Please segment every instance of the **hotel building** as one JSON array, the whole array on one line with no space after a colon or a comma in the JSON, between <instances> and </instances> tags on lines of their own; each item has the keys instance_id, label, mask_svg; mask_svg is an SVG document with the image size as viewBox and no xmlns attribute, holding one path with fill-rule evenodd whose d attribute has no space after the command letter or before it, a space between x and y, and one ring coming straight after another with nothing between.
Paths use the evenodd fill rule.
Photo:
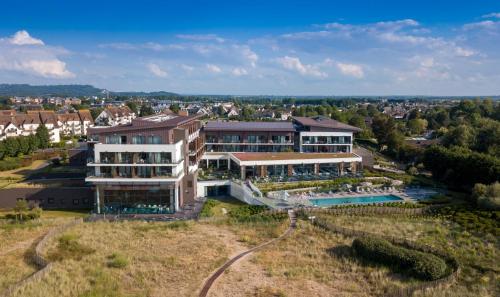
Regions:
<instances>
[{"instance_id":1,"label":"hotel building","mask_svg":"<svg viewBox=\"0 0 500 297\"><path fill-rule=\"evenodd\" d=\"M251 179L260 179L281 181L330 179L342 176L358 176L361 172L361 157L353 153L353 134L361 129L323 117L306 118L296 116L291 122L235 122L209 121L203 127L198 115L186 116L170 114L133 119L131 124L113 127L89 128L93 159L88 163L89 175L86 180L94 186L96 195L96 212L101 213L171 213L181 210L187 204L193 203L196 197L202 197L219 193L230 193L228 188L233 180L244 181Z\"/></svg>"},{"instance_id":2,"label":"hotel building","mask_svg":"<svg viewBox=\"0 0 500 297\"><path fill-rule=\"evenodd\" d=\"M90 127L88 132L90 141L91 157L87 166L89 171L86 180L95 188L96 208L96 213L172 213L181 209L184 204L193 202L196 195L196 177L198 158L202 155L203 143L200 137L201 122L196 118L200 116L156 115L152 116L133 119L130 124L112 127Z\"/></svg>"}]
</instances>

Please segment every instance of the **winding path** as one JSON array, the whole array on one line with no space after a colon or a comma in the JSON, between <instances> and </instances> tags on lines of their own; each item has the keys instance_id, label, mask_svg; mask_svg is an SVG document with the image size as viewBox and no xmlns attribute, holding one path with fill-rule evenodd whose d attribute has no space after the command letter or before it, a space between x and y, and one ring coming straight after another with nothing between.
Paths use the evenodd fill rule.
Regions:
<instances>
[{"instance_id":1,"label":"winding path","mask_svg":"<svg viewBox=\"0 0 500 297\"><path fill-rule=\"evenodd\" d=\"M288 215L290 220L290 224L288 229L284 233L278 237L266 242L259 245L237 255L229 260L212 274L206 281L203 287L200 292L199 297L206 297L211 287L220 275L228 268L233 264L247 255L251 253L261 249L273 243L282 239L290 234L296 226L296 216L293 210L289 210Z\"/></svg>"}]
</instances>

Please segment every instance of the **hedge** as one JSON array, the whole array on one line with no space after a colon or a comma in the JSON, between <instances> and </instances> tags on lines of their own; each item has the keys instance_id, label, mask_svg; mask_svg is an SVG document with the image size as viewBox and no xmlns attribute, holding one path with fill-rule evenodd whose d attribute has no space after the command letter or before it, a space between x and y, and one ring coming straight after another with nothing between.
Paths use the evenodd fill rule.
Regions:
<instances>
[{"instance_id":1,"label":"hedge","mask_svg":"<svg viewBox=\"0 0 500 297\"><path fill-rule=\"evenodd\" d=\"M444 260L432 254L409 249L394 245L388 241L380 238L372 237L364 237L362 238L356 238L353 242L352 247L358 255L365 259L385 265L400 271L407 272L416 278L424 280L437 280L447 275L447 266Z\"/></svg>"}]
</instances>

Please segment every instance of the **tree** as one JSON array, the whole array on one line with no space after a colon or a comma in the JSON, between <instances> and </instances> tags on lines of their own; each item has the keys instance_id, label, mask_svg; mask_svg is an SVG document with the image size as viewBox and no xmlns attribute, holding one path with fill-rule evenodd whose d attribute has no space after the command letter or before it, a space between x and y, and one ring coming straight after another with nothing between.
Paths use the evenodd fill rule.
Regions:
<instances>
[{"instance_id":1,"label":"tree","mask_svg":"<svg viewBox=\"0 0 500 297\"><path fill-rule=\"evenodd\" d=\"M384 114L378 114L373 118L372 125L372 129L374 134L378 141L381 145L387 144L388 140L388 135L393 132L396 128L396 125L394 119Z\"/></svg>"},{"instance_id":2,"label":"tree","mask_svg":"<svg viewBox=\"0 0 500 297\"><path fill-rule=\"evenodd\" d=\"M140 115L141 117L148 116L154 114L154 112L151 106L152 105L147 104L143 104L141 107L140 111Z\"/></svg>"},{"instance_id":3,"label":"tree","mask_svg":"<svg viewBox=\"0 0 500 297\"><path fill-rule=\"evenodd\" d=\"M137 102L132 101L128 101L124 104L130 108L132 112L134 112L137 116L139 113L138 107L136 103Z\"/></svg>"},{"instance_id":4,"label":"tree","mask_svg":"<svg viewBox=\"0 0 500 297\"><path fill-rule=\"evenodd\" d=\"M15 213L16 217L16 221L24 221L26 218L26 213L28 210L28 202L24 199L19 199L21 200L17 200L14 208L13 209Z\"/></svg>"},{"instance_id":5,"label":"tree","mask_svg":"<svg viewBox=\"0 0 500 297\"><path fill-rule=\"evenodd\" d=\"M94 108L90 109L90 111L91 115L94 120L101 114L104 109L99 107Z\"/></svg>"},{"instance_id":6,"label":"tree","mask_svg":"<svg viewBox=\"0 0 500 297\"><path fill-rule=\"evenodd\" d=\"M180 109L179 104L175 103L176 104L171 104L169 108L172 112L177 113L178 113Z\"/></svg>"},{"instance_id":7,"label":"tree","mask_svg":"<svg viewBox=\"0 0 500 297\"><path fill-rule=\"evenodd\" d=\"M449 130L447 134L444 136L443 143L446 146L454 146L452 145L468 148L473 144L475 136L474 128L468 125L463 124Z\"/></svg>"},{"instance_id":8,"label":"tree","mask_svg":"<svg viewBox=\"0 0 500 297\"><path fill-rule=\"evenodd\" d=\"M410 120L409 120L407 124L412 134L422 134L427 128L428 123L427 120L419 118L415 118Z\"/></svg>"},{"instance_id":9,"label":"tree","mask_svg":"<svg viewBox=\"0 0 500 297\"><path fill-rule=\"evenodd\" d=\"M39 148L40 148L44 149L49 147L50 145L50 136L47 128L43 123L41 126L40 124L36 130L36 136L38 139Z\"/></svg>"}]
</instances>

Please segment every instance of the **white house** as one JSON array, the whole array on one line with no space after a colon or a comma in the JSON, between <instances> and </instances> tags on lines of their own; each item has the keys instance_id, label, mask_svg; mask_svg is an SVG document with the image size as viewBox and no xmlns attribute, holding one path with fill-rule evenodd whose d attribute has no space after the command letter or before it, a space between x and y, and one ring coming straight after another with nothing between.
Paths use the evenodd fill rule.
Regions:
<instances>
[{"instance_id":1,"label":"white house","mask_svg":"<svg viewBox=\"0 0 500 297\"><path fill-rule=\"evenodd\" d=\"M136 114L127 106L118 107L110 106L104 109L95 120L95 126L114 126L128 124L132 122L132 120L136 118Z\"/></svg>"}]
</instances>

